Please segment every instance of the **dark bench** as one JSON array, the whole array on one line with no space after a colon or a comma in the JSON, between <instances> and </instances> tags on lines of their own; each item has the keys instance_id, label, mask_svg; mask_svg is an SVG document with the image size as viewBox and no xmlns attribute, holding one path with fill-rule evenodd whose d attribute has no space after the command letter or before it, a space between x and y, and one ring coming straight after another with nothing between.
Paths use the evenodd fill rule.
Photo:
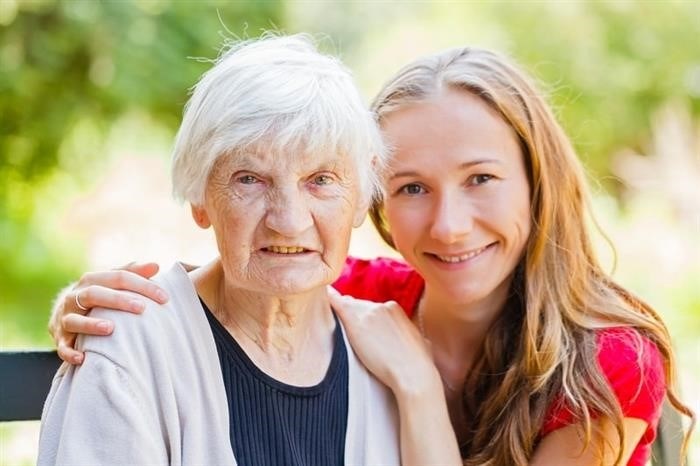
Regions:
<instances>
[{"instance_id":1,"label":"dark bench","mask_svg":"<svg viewBox=\"0 0 700 466\"><path fill-rule=\"evenodd\" d=\"M0 355L0 422L24 420L40 420L44 402L49 390L52 379L61 362L55 351L33 351L11 352L2 351Z\"/></svg>"},{"instance_id":2,"label":"dark bench","mask_svg":"<svg viewBox=\"0 0 700 466\"><path fill-rule=\"evenodd\" d=\"M23 420L36 420L40 419L44 401L48 392L52 378L61 363L55 351L25 351L23 352L0 352L0 422ZM680 416L667 404L664 409L653 450L653 466L681 466L681 459L679 450L682 440L682 430Z\"/></svg>"}]
</instances>

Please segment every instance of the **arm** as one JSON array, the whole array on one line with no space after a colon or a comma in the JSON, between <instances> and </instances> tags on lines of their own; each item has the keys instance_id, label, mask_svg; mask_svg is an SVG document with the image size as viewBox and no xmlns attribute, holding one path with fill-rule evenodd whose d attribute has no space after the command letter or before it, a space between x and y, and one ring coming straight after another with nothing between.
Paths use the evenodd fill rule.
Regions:
<instances>
[{"instance_id":1,"label":"arm","mask_svg":"<svg viewBox=\"0 0 700 466\"><path fill-rule=\"evenodd\" d=\"M99 353L86 352L85 363L79 367L63 367L64 374L56 377L43 411L38 460L38 465L69 464L94 464L113 465L136 464L168 464L168 454L158 419L157 409L148 402L149 398L143 388L127 370Z\"/></svg>"},{"instance_id":2,"label":"arm","mask_svg":"<svg viewBox=\"0 0 700 466\"><path fill-rule=\"evenodd\" d=\"M462 464L454 433L450 423L441 382L428 351L420 335L398 304L390 302L381 304L341 296L333 290L329 290L332 305L345 326L350 343L364 365L380 380L390 388L396 397L399 408L401 436L402 464ZM594 438L585 450L580 432L575 425L564 426L547 434L537 446L530 464L534 466L557 466L563 464L575 466L597 466L601 464L612 464L619 451L617 434L613 426L608 423L600 424L603 440L609 444L601 461L599 446L600 437ZM625 440L621 464L626 464L647 427L647 421L626 416L624 423Z\"/></svg>"},{"instance_id":3,"label":"arm","mask_svg":"<svg viewBox=\"0 0 700 466\"><path fill-rule=\"evenodd\" d=\"M537 447L530 464L534 466L556 466L564 464L572 466L596 466L601 464L612 465L619 452L619 441L616 430L611 423L604 421L597 421L602 433L598 436L593 436L588 446L584 450L584 443L581 432L575 425L570 425L554 431L544 437ZM626 465L636 446L647 428L647 423L643 420L632 418L624 418L623 422L624 436L624 445L620 465ZM606 448L601 451L601 439Z\"/></svg>"},{"instance_id":4,"label":"arm","mask_svg":"<svg viewBox=\"0 0 700 466\"><path fill-rule=\"evenodd\" d=\"M455 434L450 421L441 380L437 375L431 382L433 388L421 390L393 390L399 407L401 454L403 465L461 465L462 462Z\"/></svg>"},{"instance_id":5,"label":"arm","mask_svg":"<svg viewBox=\"0 0 700 466\"><path fill-rule=\"evenodd\" d=\"M358 357L371 373L391 389L396 398L399 410L402 464L407 465L460 465L461 461L456 439L450 421L441 380L425 342L399 305L394 302L380 304L339 295L335 290L329 289L332 305L345 327L349 341Z\"/></svg>"},{"instance_id":6,"label":"arm","mask_svg":"<svg viewBox=\"0 0 700 466\"><path fill-rule=\"evenodd\" d=\"M598 436L592 435L591 442L585 449L581 430L570 424L570 413L558 412L551 416L553 424L545 427L543 439L536 448L532 464L538 466L561 464L582 465L600 464L600 458L603 453L602 464L613 464L622 447L621 464L626 464L644 435L646 442L650 442L651 431L646 437L648 426L657 426L666 392L666 385L663 359L655 343L630 328L600 330L597 341L599 366L619 402L623 415L622 426L624 433L624 444L620 447L618 434L612 423L604 418L593 422L593 429L599 432ZM605 446L605 450L601 451L601 440Z\"/></svg>"},{"instance_id":7,"label":"arm","mask_svg":"<svg viewBox=\"0 0 700 466\"><path fill-rule=\"evenodd\" d=\"M112 333L113 323L108 320L92 318L86 315L92 307L103 307L136 313L143 312L145 301L134 299L132 294L119 291L124 290L138 293L159 303L164 303L168 300L165 292L149 279L158 272L158 265L153 263L138 264L132 263L120 269L102 272L86 272L75 285L69 286L60 292L55 301L49 322L49 332L57 345L59 356L65 361L79 365L83 360L83 353L73 348L77 334L108 335ZM78 308L76 296L79 300L84 309Z\"/></svg>"}]
</instances>

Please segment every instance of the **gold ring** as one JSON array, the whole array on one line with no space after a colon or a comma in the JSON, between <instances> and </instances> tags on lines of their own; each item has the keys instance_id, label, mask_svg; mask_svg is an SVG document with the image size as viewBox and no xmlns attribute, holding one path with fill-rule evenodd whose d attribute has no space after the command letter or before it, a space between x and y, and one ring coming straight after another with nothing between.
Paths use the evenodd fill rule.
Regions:
<instances>
[{"instance_id":1,"label":"gold ring","mask_svg":"<svg viewBox=\"0 0 700 466\"><path fill-rule=\"evenodd\" d=\"M79 292L76 292L74 296L75 298L75 302L78 308L82 310L83 311L89 311L89 308L85 307L80 303L79 298Z\"/></svg>"}]
</instances>

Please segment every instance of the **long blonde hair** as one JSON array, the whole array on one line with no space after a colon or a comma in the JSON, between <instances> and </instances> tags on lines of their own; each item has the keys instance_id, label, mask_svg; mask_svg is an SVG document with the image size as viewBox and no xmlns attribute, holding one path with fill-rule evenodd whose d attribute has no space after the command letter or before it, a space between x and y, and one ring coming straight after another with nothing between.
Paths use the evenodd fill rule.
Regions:
<instances>
[{"instance_id":1,"label":"long blonde hair","mask_svg":"<svg viewBox=\"0 0 700 466\"><path fill-rule=\"evenodd\" d=\"M460 48L419 59L400 70L376 97L372 107L379 124L390 114L403 106L429 99L445 88L460 89L482 98L511 126L520 141L531 189L532 231L520 263L515 271L510 300L487 336L479 358L465 386L464 407L470 420L469 439L461 446L466 465L526 465L532 455L549 407L557 400L569 408L583 431L586 446L595 438L600 441L600 455L607 446L590 414L595 413L611 422L616 429L619 451L616 464L620 462L624 443L623 414L618 401L597 363L596 329L607 327L631 327L654 343L662 355L667 383L666 397L675 409L694 420L693 412L680 401L674 388L675 366L669 334L659 315L648 305L617 284L604 272L596 259L587 229L587 221L591 219L588 194L583 170L572 146L543 97L529 78L506 59L489 51L473 48ZM394 247L383 207L383 199L377 198L371 207L370 215L381 236L390 246Z\"/></svg>"}]
</instances>

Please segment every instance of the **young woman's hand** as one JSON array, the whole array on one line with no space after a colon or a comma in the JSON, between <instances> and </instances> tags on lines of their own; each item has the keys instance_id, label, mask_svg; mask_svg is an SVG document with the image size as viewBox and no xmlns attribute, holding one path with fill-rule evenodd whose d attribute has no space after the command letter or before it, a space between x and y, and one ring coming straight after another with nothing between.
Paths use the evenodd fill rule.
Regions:
<instances>
[{"instance_id":1,"label":"young woman's hand","mask_svg":"<svg viewBox=\"0 0 700 466\"><path fill-rule=\"evenodd\" d=\"M72 364L81 364L84 357L83 353L73 349L77 334L108 335L112 333L114 324L108 320L92 318L87 315L92 307L103 307L135 313L141 313L145 307L145 300L135 299L131 291L160 303L165 303L168 298L165 292L149 279L158 272L158 265L154 263L132 263L118 269L100 272L86 272L77 283L64 289L58 296L53 307L49 324L49 332L57 344L58 354L61 359Z\"/></svg>"},{"instance_id":2,"label":"young woman's hand","mask_svg":"<svg viewBox=\"0 0 700 466\"><path fill-rule=\"evenodd\" d=\"M352 348L366 368L393 391L396 398L399 411L402 464L406 466L421 465L462 465L456 437L450 421L441 378L434 364L427 343L396 302L376 303L343 296L329 286L330 303L342 321Z\"/></svg>"},{"instance_id":3,"label":"young woman's hand","mask_svg":"<svg viewBox=\"0 0 700 466\"><path fill-rule=\"evenodd\" d=\"M403 394L409 395L443 386L434 363L427 342L396 302L377 303L340 295L335 289L329 287L329 295L332 306L343 323L351 346L363 364L383 383L391 388L397 397Z\"/></svg>"}]
</instances>

